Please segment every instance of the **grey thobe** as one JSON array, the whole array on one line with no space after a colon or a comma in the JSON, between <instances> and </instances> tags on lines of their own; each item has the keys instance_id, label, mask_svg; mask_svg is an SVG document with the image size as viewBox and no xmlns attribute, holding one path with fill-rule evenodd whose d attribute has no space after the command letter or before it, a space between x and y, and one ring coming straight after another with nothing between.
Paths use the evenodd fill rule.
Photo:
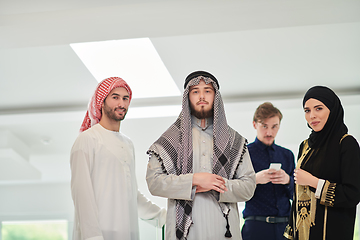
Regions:
<instances>
[{"instance_id":1,"label":"grey thobe","mask_svg":"<svg viewBox=\"0 0 360 240\"><path fill-rule=\"evenodd\" d=\"M176 214L175 207L176 203L174 199L193 200L192 217L193 223L189 229L188 240L213 240L230 239L225 237L226 227L226 221L216 199L208 192L202 193L195 193L196 188L192 186L193 173L186 174L178 176L165 174L162 170L161 164L153 154L149 160L146 178L150 192L154 195L168 198L168 204L166 224L166 240L176 240L175 229ZM253 195L256 185L254 172L248 151L246 150L242 162L237 170L238 179L230 180L225 179L227 192L219 194L219 202L225 202L230 203L229 225L232 236L231 240L241 240L239 212L238 211L237 202L241 202L248 201ZM201 172L207 172L212 173L213 150L213 127L211 119L206 119L206 126L203 130L200 126L200 120L192 116L193 157L193 167L194 173Z\"/></svg>"}]
</instances>

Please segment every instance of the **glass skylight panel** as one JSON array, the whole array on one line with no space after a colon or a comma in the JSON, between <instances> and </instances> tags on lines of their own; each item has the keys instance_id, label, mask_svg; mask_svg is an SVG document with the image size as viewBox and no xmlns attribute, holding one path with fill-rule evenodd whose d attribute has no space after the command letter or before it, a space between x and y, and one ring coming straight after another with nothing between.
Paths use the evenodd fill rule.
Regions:
<instances>
[{"instance_id":1,"label":"glass skylight panel","mask_svg":"<svg viewBox=\"0 0 360 240\"><path fill-rule=\"evenodd\" d=\"M69 44L81 60L98 82L106 78L115 76L123 78L129 85L133 92L133 98L144 98L163 97L180 96L181 93L169 73L152 43L149 38L141 38L137 39L130 39L95 42L78 43Z\"/></svg>"}]
</instances>

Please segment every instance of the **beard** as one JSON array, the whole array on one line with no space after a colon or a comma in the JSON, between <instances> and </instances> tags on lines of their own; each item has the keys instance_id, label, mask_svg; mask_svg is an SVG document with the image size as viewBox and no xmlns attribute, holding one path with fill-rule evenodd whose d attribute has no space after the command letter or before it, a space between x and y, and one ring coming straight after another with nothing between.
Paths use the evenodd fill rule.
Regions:
<instances>
[{"instance_id":1,"label":"beard","mask_svg":"<svg viewBox=\"0 0 360 240\"><path fill-rule=\"evenodd\" d=\"M103 107L104 113L109 119L117 121L122 121L125 117L127 113L127 109L118 107L114 109L112 109L104 103L104 109ZM125 114L122 116L117 116L115 112L118 109L125 109Z\"/></svg>"},{"instance_id":2,"label":"beard","mask_svg":"<svg viewBox=\"0 0 360 240\"><path fill-rule=\"evenodd\" d=\"M209 110L205 110L203 106L200 111L196 110L193 104L190 103L190 108L192 116L193 114L196 118L200 119L204 119L209 118L213 116L213 107Z\"/></svg>"}]
</instances>

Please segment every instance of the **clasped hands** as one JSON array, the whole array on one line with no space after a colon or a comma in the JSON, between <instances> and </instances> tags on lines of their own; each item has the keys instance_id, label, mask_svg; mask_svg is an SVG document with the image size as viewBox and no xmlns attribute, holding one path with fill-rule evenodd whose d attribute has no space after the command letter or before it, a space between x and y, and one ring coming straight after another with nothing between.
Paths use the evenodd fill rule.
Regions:
<instances>
[{"instance_id":1,"label":"clasped hands","mask_svg":"<svg viewBox=\"0 0 360 240\"><path fill-rule=\"evenodd\" d=\"M269 182L273 183L274 184L288 184L290 181L290 176L282 169L278 170L272 169L266 169L256 173L256 184L266 184Z\"/></svg>"},{"instance_id":2,"label":"clasped hands","mask_svg":"<svg viewBox=\"0 0 360 240\"><path fill-rule=\"evenodd\" d=\"M214 190L218 192L223 193L228 190L225 185L225 180L220 176L215 174L204 172L200 172L202 173L194 173L193 176L193 186L196 186L196 193L202 192L206 192L212 190Z\"/></svg>"}]
</instances>

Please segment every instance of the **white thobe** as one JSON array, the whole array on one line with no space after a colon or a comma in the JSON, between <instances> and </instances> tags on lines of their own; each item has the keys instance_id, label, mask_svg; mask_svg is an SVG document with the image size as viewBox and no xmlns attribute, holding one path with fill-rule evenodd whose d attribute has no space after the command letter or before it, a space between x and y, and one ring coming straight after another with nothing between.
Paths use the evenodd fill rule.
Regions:
<instances>
[{"instance_id":1,"label":"white thobe","mask_svg":"<svg viewBox=\"0 0 360 240\"><path fill-rule=\"evenodd\" d=\"M110 131L104 128L99 123L80 134L73 146L71 152L71 188L75 209L74 229L73 240L139 240L138 217L145 219L151 219L158 218L159 226L163 226L166 214L165 210L160 208L151 202L138 191L135 173L135 166L134 149L132 141L127 137L119 132Z\"/></svg>"},{"instance_id":2,"label":"white thobe","mask_svg":"<svg viewBox=\"0 0 360 240\"><path fill-rule=\"evenodd\" d=\"M176 228L175 230L176 218L175 199L188 200L193 200L192 217L193 223L190 227L187 240L230 240L225 237L226 227L226 221L218 203L208 192L195 194L195 187L192 186L193 173L186 174L182 175L168 175L163 173L161 165L156 156L152 155L149 161L147 171L147 181L150 192L154 195L168 198L168 204L166 226L166 240L176 240ZM237 202L241 202L248 201L252 197L256 187L255 173L253 169L248 151L246 150L236 174L239 178L231 180L224 179L228 190L227 192L219 194L219 202L229 203L230 212L229 217L230 230L232 234L232 240L242 240L240 230L240 222ZM212 173L213 151L213 127L211 119L206 119L206 129L200 127L200 120L192 116L193 159L193 169L194 173L203 172Z\"/></svg>"}]
</instances>

